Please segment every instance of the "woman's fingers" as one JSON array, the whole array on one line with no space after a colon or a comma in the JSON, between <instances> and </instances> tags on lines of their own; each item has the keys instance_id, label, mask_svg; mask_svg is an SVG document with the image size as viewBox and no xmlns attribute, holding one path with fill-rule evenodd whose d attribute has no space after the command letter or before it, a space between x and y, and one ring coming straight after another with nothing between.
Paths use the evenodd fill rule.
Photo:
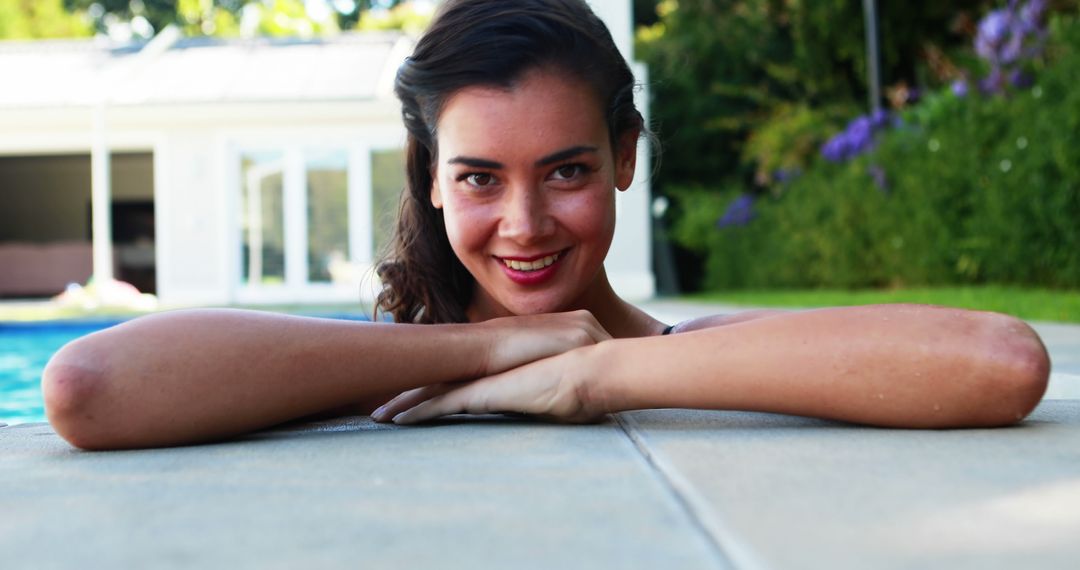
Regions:
<instances>
[{"instance_id":1,"label":"woman's fingers","mask_svg":"<svg viewBox=\"0 0 1080 570\"><path fill-rule=\"evenodd\" d=\"M562 354L499 374L464 384L450 391L430 398L391 417L397 424L413 424L446 415L461 413L477 414L507 412L517 412L563 421L575 422L590 421L602 415L601 411L581 399L580 379L576 371L578 361L573 354Z\"/></svg>"},{"instance_id":2,"label":"woman's fingers","mask_svg":"<svg viewBox=\"0 0 1080 570\"><path fill-rule=\"evenodd\" d=\"M404 411L392 416L392 421L396 424L413 424L443 416L466 412L468 409L465 403L470 396L467 386L443 395L432 398ZM474 411L470 413L485 413L478 411Z\"/></svg>"},{"instance_id":3,"label":"woman's fingers","mask_svg":"<svg viewBox=\"0 0 1080 570\"><path fill-rule=\"evenodd\" d=\"M516 374L510 372L478 380L461 385L445 393L435 396L393 416L393 422L397 424L413 424L443 416L462 413L479 414L502 412L514 412L531 413L530 387L521 382L522 378L512 379Z\"/></svg>"},{"instance_id":4,"label":"woman's fingers","mask_svg":"<svg viewBox=\"0 0 1080 570\"><path fill-rule=\"evenodd\" d=\"M403 392L375 410L371 415L374 420L380 422L388 421L402 411L413 407L420 403L448 392L462 384L461 383L444 383L426 386Z\"/></svg>"}]
</instances>

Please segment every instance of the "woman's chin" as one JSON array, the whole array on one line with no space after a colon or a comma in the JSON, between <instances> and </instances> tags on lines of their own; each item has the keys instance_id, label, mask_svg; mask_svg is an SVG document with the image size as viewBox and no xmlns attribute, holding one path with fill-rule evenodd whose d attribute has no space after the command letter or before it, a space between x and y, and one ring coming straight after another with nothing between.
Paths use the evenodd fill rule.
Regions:
<instances>
[{"instance_id":1,"label":"woman's chin","mask_svg":"<svg viewBox=\"0 0 1080 570\"><path fill-rule=\"evenodd\" d=\"M570 310L570 303L556 299L510 299L502 305L511 313L518 316L522 316L563 312Z\"/></svg>"}]
</instances>

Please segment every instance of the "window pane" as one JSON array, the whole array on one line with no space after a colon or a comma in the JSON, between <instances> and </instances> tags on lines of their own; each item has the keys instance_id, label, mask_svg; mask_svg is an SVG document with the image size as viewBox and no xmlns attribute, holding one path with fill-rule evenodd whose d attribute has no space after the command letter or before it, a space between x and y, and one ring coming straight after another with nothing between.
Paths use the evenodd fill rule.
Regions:
<instances>
[{"instance_id":1,"label":"window pane","mask_svg":"<svg viewBox=\"0 0 1080 570\"><path fill-rule=\"evenodd\" d=\"M241 282L247 284L279 284L284 282L285 275L284 258L283 162L282 153L245 153L241 158L241 187L242 269Z\"/></svg>"},{"instance_id":2,"label":"window pane","mask_svg":"<svg viewBox=\"0 0 1080 570\"><path fill-rule=\"evenodd\" d=\"M372 211L373 245L376 259L385 254L391 239L399 205L400 196L405 184L405 156L403 150L391 150L387 151L373 151L371 156L372 190Z\"/></svg>"},{"instance_id":3,"label":"window pane","mask_svg":"<svg viewBox=\"0 0 1080 570\"><path fill-rule=\"evenodd\" d=\"M331 282L331 268L345 267L350 258L348 247L348 211L347 156L346 151L334 152L308 153L306 166L308 247L308 282Z\"/></svg>"}]
</instances>

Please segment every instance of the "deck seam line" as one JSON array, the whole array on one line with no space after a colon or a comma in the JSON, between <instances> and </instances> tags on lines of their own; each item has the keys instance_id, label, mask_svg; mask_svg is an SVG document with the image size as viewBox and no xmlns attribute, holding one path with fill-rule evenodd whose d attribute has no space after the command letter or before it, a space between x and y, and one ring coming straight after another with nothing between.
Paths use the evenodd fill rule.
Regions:
<instances>
[{"instance_id":1,"label":"deck seam line","mask_svg":"<svg viewBox=\"0 0 1080 570\"><path fill-rule=\"evenodd\" d=\"M761 570L769 567L737 538L734 532L706 507L707 503L694 488L663 455L649 446L635 420L624 413L611 414L620 428L668 490L696 528L705 535L706 540L719 559L730 567L742 570Z\"/></svg>"}]
</instances>

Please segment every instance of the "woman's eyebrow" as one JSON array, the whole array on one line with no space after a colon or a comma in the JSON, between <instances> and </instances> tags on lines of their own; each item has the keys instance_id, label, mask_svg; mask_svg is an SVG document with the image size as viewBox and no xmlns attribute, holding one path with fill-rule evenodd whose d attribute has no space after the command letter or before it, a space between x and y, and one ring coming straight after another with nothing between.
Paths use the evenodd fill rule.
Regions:
<instances>
[{"instance_id":1,"label":"woman's eyebrow","mask_svg":"<svg viewBox=\"0 0 1080 570\"><path fill-rule=\"evenodd\" d=\"M490 160L471 157L460 156L451 158L446 162L449 164L462 164L474 168L497 169L503 168L503 164Z\"/></svg>"},{"instance_id":2,"label":"woman's eyebrow","mask_svg":"<svg viewBox=\"0 0 1080 570\"><path fill-rule=\"evenodd\" d=\"M586 153L594 153L599 151L598 147L583 145L577 145L548 155L536 161L535 166L546 166L555 163ZM460 164L475 168L493 169L493 170L505 168L503 164L495 161L481 158L462 156L458 156L448 159L447 164Z\"/></svg>"},{"instance_id":3,"label":"woman's eyebrow","mask_svg":"<svg viewBox=\"0 0 1080 570\"><path fill-rule=\"evenodd\" d=\"M536 166L545 166L571 158L581 154L591 152L593 153L598 152L598 148L594 146L579 145L562 150L549 155L542 158L535 163Z\"/></svg>"}]
</instances>

